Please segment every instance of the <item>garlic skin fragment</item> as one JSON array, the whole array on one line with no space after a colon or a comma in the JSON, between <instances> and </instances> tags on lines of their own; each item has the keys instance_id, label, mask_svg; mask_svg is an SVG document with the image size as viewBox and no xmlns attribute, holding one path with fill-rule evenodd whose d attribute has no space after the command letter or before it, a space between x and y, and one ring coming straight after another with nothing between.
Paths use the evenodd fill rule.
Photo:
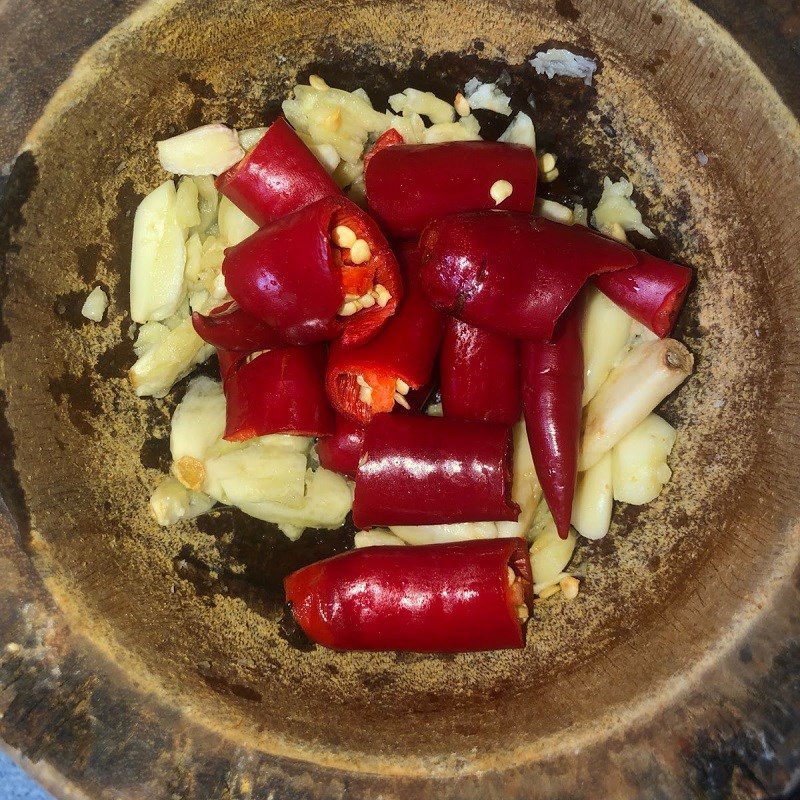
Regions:
<instances>
[{"instance_id":1,"label":"garlic skin fragment","mask_svg":"<svg viewBox=\"0 0 800 800\"><path fill-rule=\"evenodd\" d=\"M611 373L591 402L586 406L578 469L583 472L591 467L627 434L636 427L673 391L691 374L694 361L693 356L683 344L671 339L664 339L643 344L633 349Z\"/></svg>"},{"instance_id":2,"label":"garlic skin fragment","mask_svg":"<svg viewBox=\"0 0 800 800\"><path fill-rule=\"evenodd\" d=\"M608 376L620 355L624 353L629 341L633 320L630 316L595 287L590 286L586 295L586 303L581 332L581 339L584 356L584 387L581 405L586 406L596 394Z\"/></svg>"},{"instance_id":3,"label":"garlic skin fragment","mask_svg":"<svg viewBox=\"0 0 800 800\"><path fill-rule=\"evenodd\" d=\"M166 181L142 200L135 212L132 241L130 283L130 300L131 316L134 322L141 323L164 320L176 311L183 297L183 278L186 255L184 231L177 218L176 191L173 181Z\"/></svg>"},{"instance_id":4,"label":"garlic skin fragment","mask_svg":"<svg viewBox=\"0 0 800 800\"><path fill-rule=\"evenodd\" d=\"M677 432L670 424L656 414L650 414L647 418L623 438L612 450L610 455L614 489L614 499L636 505L646 504L654 500L671 477L672 472L666 462L675 443Z\"/></svg>"},{"instance_id":5,"label":"garlic skin fragment","mask_svg":"<svg viewBox=\"0 0 800 800\"><path fill-rule=\"evenodd\" d=\"M367 531L357 531L354 537L354 544L356 549L375 546L405 546L406 544L403 540L384 529L374 529Z\"/></svg>"},{"instance_id":6,"label":"garlic skin fragment","mask_svg":"<svg viewBox=\"0 0 800 800\"><path fill-rule=\"evenodd\" d=\"M607 453L592 467L579 477L572 509L572 525L583 538L594 540L602 539L607 533L610 527L613 506L612 459L611 453Z\"/></svg>"},{"instance_id":7,"label":"garlic skin fragment","mask_svg":"<svg viewBox=\"0 0 800 800\"><path fill-rule=\"evenodd\" d=\"M203 493L187 490L175 477L167 477L156 489L151 496L149 503L150 509L157 523L161 526L169 526L183 519L191 519L209 511L214 506L214 501Z\"/></svg>"},{"instance_id":8,"label":"garlic skin fragment","mask_svg":"<svg viewBox=\"0 0 800 800\"><path fill-rule=\"evenodd\" d=\"M209 124L156 143L162 168L174 174L196 176L221 174L244 157L245 152L235 131L222 124Z\"/></svg>"},{"instance_id":9,"label":"garlic skin fragment","mask_svg":"<svg viewBox=\"0 0 800 800\"><path fill-rule=\"evenodd\" d=\"M97 323L101 322L109 303L108 298L104 290L100 286L96 286L89 294L84 302L80 313L86 318Z\"/></svg>"}]
</instances>

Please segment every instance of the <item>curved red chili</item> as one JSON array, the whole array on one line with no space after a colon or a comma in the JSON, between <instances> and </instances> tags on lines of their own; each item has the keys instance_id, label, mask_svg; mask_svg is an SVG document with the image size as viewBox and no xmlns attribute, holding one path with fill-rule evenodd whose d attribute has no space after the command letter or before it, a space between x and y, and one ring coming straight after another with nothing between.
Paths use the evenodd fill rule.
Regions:
<instances>
[{"instance_id":1,"label":"curved red chili","mask_svg":"<svg viewBox=\"0 0 800 800\"><path fill-rule=\"evenodd\" d=\"M434 304L470 324L520 339L550 339L557 321L591 275L636 266L636 253L624 245L593 233L583 226L567 226L527 215L501 211L456 214L431 223L425 230L420 240L423 287Z\"/></svg>"},{"instance_id":2,"label":"curved red chili","mask_svg":"<svg viewBox=\"0 0 800 800\"><path fill-rule=\"evenodd\" d=\"M233 441L241 441L257 436L280 433L308 436L325 436L333 433L334 417L324 391L323 379L325 354L322 345L299 348L281 348L268 351L254 357L240 354L219 353L226 404L226 424L224 438Z\"/></svg>"},{"instance_id":3,"label":"curved red chili","mask_svg":"<svg viewBox=\"0 0 800 800\"><path fill-rule=\"evenodd\" d=\"M290 344L300 345L332 339L341 334L345 344L355 344L369 339L394 312L402 293L399 269L394 255L375 222L348 199L341 196L324 198L266 226L226 252L222 270L228 291L244 311L262 321ZM367 246L364 264L353 265L350 248L333 244L334 231L342 225ZM368 287L381 297L377 300L369 294L370 306L347 306L347 289L354 285Z\"/></svg>"},{"instance_id":4,"label":"curved red chili","mask_svg":"<svg viewBox=\"0 0 800 800\"><path fill-rule=\"evenodd\" d=\"M538 164L535 152L527 146L498 142L471 141L436 144L387 146L373 155L365 170L366 194L370 210L392 236L403 238L417 237L428 223L450 214L494 208L530 213L533 208L537 184ZM501 180L509 182L512 188L511 194L498 205L491 194L492 185Z\"/></svg>"},{"instance_id":5,"label":"curved red chili","mask_svg":"<svg viewBox=\"0 0 800 800\"><path fill-rule=\"evenodd\" d=\"M512 443L510 428L497 424L408 415L377 414L367 428L362 459L356 477L353 517L356 526L441 524L478 521L517 520L520 507L511 499Z\"/></svg>"},{"instance_id":6,"label":"curved red chili","mask_svg":"<svg viewBox=\"0 0 800 800\"><path fill-rule=\"evenodd\" d=\"M240 308L235 301L230 301L214 309L207 315L202 315L198 312L192 313L192 322L196 332L203 340L217 348L234 351L252 352L287 344L276 331Z\"/></svg>"},{"instance_id":7,"label":"curved red chili","mask_svg":"<svg viewBox=\"0 0 800 800\"><path fill-rule=\"evenodd\" d=\"M670 334L681 309L690 285L692 273L689 268L655 257L643 251L637 251L638 264L628 269L596 276L595 284L605 295L634 318L662 338Z\"/></svg>"},{"instance_id":8,"label":"curved red chili","mask_svg":"<svg viewBox=\"0 0 800 800\"><path fill-rule=\"evenodd\" d=\"M365 430L364 426L347 417L340 415L336 415L333 434L320 440L317 445L317 452L320 463L325 468L347 476L354 479L357 471L363 448Z\"/></svg>"},{"instance_id":9,"label":"curved red chili","mask_svg":"<svg viewBox=\"0 0 800 800\"><path fill-rule=\"evenodd\" d=\"M364 155L364 170L366 170L371 160L375 155L388 147L405 143L402 136L395 128L390 128L380 135L368 152Z\"/></svg>"},{"instance_id":10,"label":"curved red chili","mask_svg":"<svg viewBox=\"0 0 800 800\"><path fill-rule=\"evenodd\" d=\"M521 401L519 371L519 345L517 341L506 336L472 326L454 318L449 318L446 324L440 357L440 386L443 410L446 417L494 422L511 425L519 420L521 412Z\"/></svg>"},{"instance_id":11,"label":"curved red chili","mask_svg":"<svg viewBox=\"0 0 800 800\"><path fill-rule=\"evenodd\" d=\"M332 404L339 413L365 424L377 413L391 411L395 405L411 406L407 398L412 391L420 389L429 383L443 331L444 318L441 312L433 308L422 290L419 280L419 265L415 244L405 243L398 248L399 261L403 265L406 293L397 312L371 341L357 347L348 347L342 342L335 342L331 345L326 376L327 391Z\"/></svg>"},{"instance_id":12,"label":"curved red chili","mask_svg":"<svg viewBox=\"0 0 800 800\"><path fill-rule=\"evenodd\" d=\"M526 542L518 537L407 547L378 546L354 550L311 565L289 575L284 582L286 598L299 625L312 640L323 646L343 650L434 652L461 652L525 647L524 626L533 604L531 570Z\"/></svg>"},{"instance_id":13,"label":"curved red chili","mask_svg":"<svg viewBox=\"0 0 800 800\"><path fill-rule=\"evenodd\" d=\"M581 419L584 365L580 335L583 305L579 298L561 319L552 342L526 341L521 344L523 406L528 437L536 473L560 536L566 538L569 531L576 481Z\"/></svg>"},{"instance_id":14,"label":"curved red chili","mask_svg":"<svg viewBox=\"0 0 800 800\"><path fill-rule=\"evenodd\" d=\"M216 179L216 188L259 225L264 225L302 208L324 197L340 195L340 190L316 158L283 117L279 117L268 129L250 153Z\"/></svg>"}]
</instances>

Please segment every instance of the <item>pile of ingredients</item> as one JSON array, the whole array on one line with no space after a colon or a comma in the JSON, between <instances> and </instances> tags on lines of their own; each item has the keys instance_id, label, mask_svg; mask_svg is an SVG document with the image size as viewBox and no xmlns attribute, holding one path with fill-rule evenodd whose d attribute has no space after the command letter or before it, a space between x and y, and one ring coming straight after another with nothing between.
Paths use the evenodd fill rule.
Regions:
<instances>
[{"instance_id":1,"label":"pile of ingredients","mask_svg":"<svg viewBox=\"0 0 800 800\"><path fill-rule=\"evenodd\" d=\"M653 410L692 373L693 355L669 335L689 287L691 270L630 247L627 230L653 237L633 202L630 182L607 180L594 213L536 198L537 183L558 177L556 156L537 152L533 121L518 112L498 141L483 141L473 110L480 108L511 117L509 99L497 85L471 80L451 103L413 88L391 97L386 113L375 109L364 91L345 92L312 75L308 85L297 85L271 127L236 131L221 124L208 125L157 143L161 166L180 178L166 180L140 203L134 221L130 285L131 315L138 328L130 380L138 396L164 397L175 383L216 352L221 380L196 376L173 414L171 432L172 471L149 501L157 522L167 525L205 513L217 503L232 505L296 538L306 529L338 529L352 512L356 549L301 569L285 579L286 598L299 625L315 642L338 649L461 651L522 647L533 604L557 593L574 600L580 583L568 568L579 535L596 541L609 531L613 500L642 505L654 499L672 475L667 462L677 431ZM101 319L106 298L91 294L84 312Z\"/></svg>"}]
</instances>

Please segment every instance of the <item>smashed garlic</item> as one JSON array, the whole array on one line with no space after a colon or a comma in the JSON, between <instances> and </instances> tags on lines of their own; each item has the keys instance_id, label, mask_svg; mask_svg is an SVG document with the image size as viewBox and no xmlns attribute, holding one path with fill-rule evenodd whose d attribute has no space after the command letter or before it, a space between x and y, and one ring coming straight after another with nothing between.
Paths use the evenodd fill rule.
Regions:
<instances>
[{"instance_id":1,"label":"smashed garlic","mask_svg":"<svg viewBox=\"0 0 800 800\"><path fill-rule=\"evenodd\" d=\"M592 467L580 476L577 485L572 510L572 524L579 534L588 539L596 540L604 537L609 531L613 507L612 472L612 457L608 452Z\"/></svg>"},{"instance_id":2,"label":"smashed garlic","mask_svg":"<svg viewBox=\"0 0 800 800\"><path fill-rule=\"evenodd\" d=\"M634 230L649 239L655 238L655 234L642 222L642 216L631 197L633 192L633 184L625 178L621 178L618 182L612 182L609 177L605 177L601 198L591 217L592 224L597 230L610 235L615 225L619 225L625 232Z\"/></svg>"},{"instance_id":3,"label":"smashed garlic","mask_svg":"<svg viewBox=\"0 0 800 800\"><path fill-rule=\"evenodd\" d=\"M218 211L218 222L219 234L226 247L235 246L258 230L259 226L225 196L220 199Z\"/></svg>"},{"instance_id":4,"label":"smashed garlic","mask_svg":"<svg viewBox=\"0 0 800 800\"><path fill-rule=\"evenodd\" d=\"M481 139L479 132L479 124L474 116L468 116L460 119L456 122L448 123L438 123L432 125L424 131L423 142L427 144L461 141L476 141Z\"/></svg>"},{"instance_id":5,"label":"smashed garlic","mask_svg":"<svg viewBox=\"0 0 800 800\"><path fill-rule=\"evenodd\" d=\"M100 286L96 286L89 294L85 300L80 313L86 318L97 323L101 322L109 303L108 298L104 290Z\"/></svg>"},{"instance_id":6,"label":"smashed garlic","mask_svg":"<svg viewBox=\"0 0 800 800\"><path fill-rule=\"evenodd\" d=\"M225 425L226 402L221 383L205 376L198 376L190 382L182 400L173 412L170 437L170 451L175 464L187 456L202 462L208 450L223 437Z\"/></svg>"},{"instance_id":7,"label":"smashed garlic","mask_svg":"<svg viewBox=\"0 0 800 800\"><path fill-rule=\"evenodd\" d=\"M236 132L222 124L209 124L192 130L157 143L159 157L162 167L168 172L181 175L219 175L244 157L245 153L240 143Z\"/></svg>"},{"instance_id":8,"label":"smashed garlic","mask_svg":"<svg viewBox=\"0 0 800 800\"><path fill-rule=\"evenodd\" d=\"M130 300L131 316L134 322L141 323L164 320L176 311L183 297L183 281L186 252L184 240L185 233L177 217L176 190L172 181L166 181L142 200L135 213L132 240L130 283Z\"/></svg>"},{"instance_id":9,"label":"smashed garlic","mask_svg":"<svg viewBox=\"0 0 800 800\"><path fill-rule=\"evenodd\" d=\"M676 439L676 430L667 422L656 414L650 414L647 418L623 438L611 451L611 469L613 476L613 493L616 500L637 505L645 504L655 499L673 474L666 463Z\"/></svg>"},{"instance_id":10,"label":"smashed garlic","mask_svg":"<svg viewBox=\"0 0 800 800\"><path fill-rule=\"evenodd\" d=\"M389 98L389 105L395 113L405 115L413 113L428 117L431 123L437 124L442 123L451 123L455 119L456 113L454 107L449 103L439 98L431 92L424 92L408 87L404 92L393 95Z\"/></svg>"},{"instance_id":11,"label":"smashed garlic","mask_svg":"<svg viewBox=\"0 0 800 800\"><path fill-rule=\"evenodd\" d=\"M539 594L545 589L558 583L562 578L564 569L572 557L577 541L574 532L570 530L566 539L560 539L555 525L551 516L533 542L530 549L531 566L535 592Z\"/></svg>"},{"instance_id":12,"label":"smashed garlic","mask_svg":"<svg viewBox=\"0 0 800 800\"><path fill-rule=\"evenodd\" d=\"M471 108L488 110L508 116L512 113L510 105L510 98L494 83L481 83L477 78L473 78L465 84L464 94Z\"/></svg>"},{"instance_id":13,"label":"smashed garlic","mask_svg":"<svg viewBox=\"0 0 800 800\"><path fill-rule=\"evenodd\" d=\"M175 477L166 477L152 494L149 503L150 509L157 523L162 526L170 526L183 519L191 519L209 511L214 506L214 501L203 493L187 490Z\"/></svg>"},{"instance_id":14,"label":"smashed garlic","mask_svg":"<svg viewBox=\"0 0 800 800\"><path fill-rule=\"evenodd\" d=\"M198 208L200 215L200 223L193 232L201 234L208 232L217 221L218 205L220 196L215 187L212 175L204 175L202 176L196 176L192 178L198 190Z\"/></svg>"}]
</instances>

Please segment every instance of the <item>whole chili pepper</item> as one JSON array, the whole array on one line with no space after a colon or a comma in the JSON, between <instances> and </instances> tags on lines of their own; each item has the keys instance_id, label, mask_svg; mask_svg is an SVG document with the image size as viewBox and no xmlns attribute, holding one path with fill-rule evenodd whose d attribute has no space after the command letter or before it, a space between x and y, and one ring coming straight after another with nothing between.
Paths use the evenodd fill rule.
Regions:
<instances>
[{"instance_id":1,"label":"whole chili pepper","mask_svg":"<svg viewBox=\"0 0 800 800\"><path fill-rule=\"evenodd\" d=\"M495 211L459 214L435 221L426 228L420 240L421 274L423 287L434 304L470 324L520 339L549 339L553 334L556 322L589 278L594 275L635 266L637 259L635 252L622 244L593 233L583 226L569 226L517 213Z\"/></svg>"},{"instance_id":2,"label":"whole chili pepper","mask_svg":"<svg viewBox=\"0 0 800 800\"><path fill-rule=\"evenodd\" d=\"M289 575L284 582L286 598L299 625L312 640L324 646L341 650L436 652L462 652L525 647L524 626L533 603L531 568L525 540L515 537L407 547L378 546L350 551L310 565Z\"/></svg>"},{"instance_id":3,"label":"whole chili pepper","mask_svg":"<svg viewBox=\"0 0 800 800\"><path fill-rule=\"evenodd\" d=\"M298 348L279 348L253 356L220 352L220 365L226 402L226 424L224 438L231 441L242 441L253 437L276 433L293 434L307 436L326 436L334 432L334 418L324 391L323 378L325 353L322 345Z\"/></svg>"},{"instance_id":4,"label":"whole chili pepper","mask_svg":"<svg viewBox=\"0 0 800 800\"><path fill-rule=\"evenodd\" d=\"M605 295L634 318L662 338L670 334L687 294L692 276L691 269L656 257L642 251L636 251L639 263L628 269L596 276L595 284Z\"/></svg>"},{"instance_id":5,"label":"whole chili pepper","mask_svg":"<svg viewBox=\"0 0 800 800\"><path fill-rule=\"evenodd\" d=\"M212 310L208 315L202 315L198 312L192 313L192 322L196 332L206 342L218 348L234 351L252 352L287 344L276 331L240 308L235 301L230 301Z\"/></svg>"},{"instance_id":6,"label":"whole chili pepper","mask_svg":"<svg viewBox=\"0 0 800 800\"><path fill-rule=\"evenodd\" d=\"M283 117L279 117L269 128L250 153L216 179L215 187L252 219L261 226L294 212L324 197L340 195L340 190L316 158Z\"/></svg>"},{"instance_id":7,"label":"whole chili pepper","mask_svg":"<svg viewBox=\"0 0 800 800\"><path fill-rule=\"evenodd\" d=\"M428 223L452 213L497 208L528 213L533 210L538 172L538 163L534 150L523 145L483 141L413 145L397 145L385 148L374 154L365 168L365 184L369 208L392 236L403 238L417 237ZM510 183L511 193L498 204L491 189L499 181Z\"/></svg>"},{"instance_id":8,"label":"whole chili pepper","mask_svg":"<svg viewBox=\"0 0 800 800\"><path fill-rule=\"evenodd\" d=\"M358 347L347 347L344 342L335 342L331 345L326 376L326 385L331 403L339 413L365 424L377 413L391 411L396 403L407 408L411 405L406 398L412 390L420 389L428 384L442 337L444 318L441 312L433 308L422 290L419 280L419 264L416 245L404 242L397 249L405 280L406 294L396 313L371 340Z\"/></svg>"},{"instance_id":9,"label":"whole chili pepper","mask_svg":"<svg viewBox=\"0 0 800 800\"><path fill-rule=\"evenodd\" d=\"M317 452L320 463L325 468L355 479L359 461L362 454L365 430L364 426L347 417L337 414L333 434L320 440L317 445Z\"/></svg>"},{"instance_id":10,"label":"whole chili pepper","mask_svg":"<svg viewBox=\"0 0 800 800\"><path fill-rule=\"evenodd\" d=\"M583 307L582 299L578 298L559 322L553 342L527 341L521 344L523 406L527 432L537 477L561 538L568 538L577 473L577 466L581 421L581 400L583 389L583 356L580 335Z\"/></svg>"},{"instance_id":11,"label":"whole chili pepper","mask_svg":"<svg viewBox=\"0 0 800 800\"><path fill-rule=\"evenodd\" d=\"M343 196L324 198L266 226L226 252L222 268L228 290L243 310L271 327L288 343L298 345L333 339L341 333L344 345L358 344L369 339L394 312L402 294L402 284L396 259L378 226L368 215ZM355 290L363 295L350 294Z\"/></svg>"},{"instance_id":12,"label":"whole chili pepper","mask_svg":"<svg viewBox=\"0 0 800 800\"><path fill-rule=\"evenodd\" d=\"M377 414L367 427L362 458L357 472L353 512L353 523L362 529L378 525L420 525L478 521L517 520L520 507L511 499L512 441L510 428L498 424L409 415Z\"/></svg>"},{"instance_id":13,"label":"whole chili pepper","mask_svg":"<svg viewBox=\"0 0 800 800\"><path fill-rule=\"evenodd\" d=\"M451 317L447 320L440 358L440 376L442 403L445 416L471 420L480 420L512 425L520 419L521 401L519 374L519 345L517 341L503 335L481 329Z\"/></svg>"}]
</instances>

